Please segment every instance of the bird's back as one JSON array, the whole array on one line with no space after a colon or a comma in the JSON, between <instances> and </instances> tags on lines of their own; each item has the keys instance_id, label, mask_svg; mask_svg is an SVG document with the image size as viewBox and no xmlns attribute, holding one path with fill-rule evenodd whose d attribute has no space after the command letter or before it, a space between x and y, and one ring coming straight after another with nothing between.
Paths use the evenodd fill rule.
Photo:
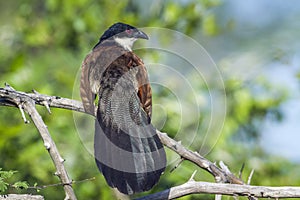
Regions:
<instances>
[{"instance_id":1,"label":"bird's back","mask_svg":"<svg viewBox=\"0 0 300 200\"><path fill-rule=\"evenodd\" d=\"M135 54L131 52L126 52L113 61L104 71L100 80L99 97L97 116L95 127L96 131L95 136L95 146L94 144L96 162L99 169L103 174L106 180L111 187L115 187L123 193L128 194L145 191L151 189L158 181L165 168L166 162L166 158L162 143L156 133L156 130L150 122L151 114L151 89L148 80L147 72L141 60L137 58ZM142 90L150 90L147 92ZM147 79L143 81L140 79Z\"/></svg>"}]
</instances>

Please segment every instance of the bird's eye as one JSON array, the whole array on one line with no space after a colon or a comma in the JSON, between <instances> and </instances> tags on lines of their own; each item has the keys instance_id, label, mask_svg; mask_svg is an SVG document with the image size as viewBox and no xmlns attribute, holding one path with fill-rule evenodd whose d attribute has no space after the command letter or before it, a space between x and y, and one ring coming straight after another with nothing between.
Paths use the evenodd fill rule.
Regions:
<instances>
[{"instance_id":1,"label":"bird's eye","mask_svg":"<svg viewBox=\"0 0 300 200\"><path fill-rule=\"evenodd\" d=\"M127 29L125 32L128 34L132 34L132 29Z\"/></svg>"}]
</instances>

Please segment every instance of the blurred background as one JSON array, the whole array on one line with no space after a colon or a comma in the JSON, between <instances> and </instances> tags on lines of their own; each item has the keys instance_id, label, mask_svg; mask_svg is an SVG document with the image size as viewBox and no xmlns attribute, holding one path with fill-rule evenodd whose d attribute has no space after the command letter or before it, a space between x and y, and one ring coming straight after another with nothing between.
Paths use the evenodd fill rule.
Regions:
<instances>
[{"instance_id":1,"label":"blurred background","mask_svg":"<svg viewBox=\"0 0 300 200\"><path fill-rule=\"evenodd\" d=\"M0 80L1 88L6 81L17 90L29 92L33 89L45 94L73 98L73 90L76 90L76 81L82 60L97 42L104 30L114 23L120 21L139 27L155 27L166 28L180 32L192 38L204 47L216 64L224 83L226 103L226 119L211 126L221 126L220 133L206 137L204 143L201 137L196 137L188 147L195 151L205 152L205 156L212 161L224 161L237 175L244 162L245 166L242 176L246 181L251 169L255 170L251 184L276 186L293 185L300 185L299 121L300 117L299 89L300 71L300 44L299 40L300 26L300 4L295 0L286 1L272 0L255 1L211 0L194 1L188 0L161 0L149 1L127 0L120 1L104 0L97 1L79 0L44 0L21 0L17 1L0 1ZM31 184L45 185L60 182L53 174L55 169L33 124L24 124L17 108L0 107L0 167L4 170L15 170L19 172L9 181L23 180ZM48 114L44 107L37 107L62 155L66 160L65 164L71 178L77 181L96 176L96 180L75 184L74 188L78 199L116 199L115 194L107 185L98 170L91 155L84 146L76 128L72 111L52 108L52 115ZM182 106L180 111L177 100L168 88L153 86L153 104L159 104L154 111L153 121L161 130L176 138L178 128L189 137L190 132L199 136L207 127L211 112L207 85L185 70L184 61L180 61L182 68L176 67L194 88L194 94L186 95L187 101L195 96L199 101L199 116L191 117L183 123L178 123L182 118L181 113L192 108ZM168 155L174 162L170 163L157 186L148 193L160 191L186 182L197 168L196 181L214 181L211 175L186 161L171 173L170 171L179 160L177 155L167 150ZM47 199L61 199L65 196L62 187L50 187L37 192L36 190L22 191L11 189L5 193L39 193ZM154 51L140 50L136 52L144 59L145 63L164 63L173 59ZM150 80L160 79L159 66L149 68ZM171 35L159 36L161 43L176 43L177 38ZM214 199L212 195L199 195L186 196L181 199ZM212 85L209 89L212 93L221 89ZM162 78L176 84L170 75ZM197 127L196 131L190 127Z\"/></svg>"}]
</instances>

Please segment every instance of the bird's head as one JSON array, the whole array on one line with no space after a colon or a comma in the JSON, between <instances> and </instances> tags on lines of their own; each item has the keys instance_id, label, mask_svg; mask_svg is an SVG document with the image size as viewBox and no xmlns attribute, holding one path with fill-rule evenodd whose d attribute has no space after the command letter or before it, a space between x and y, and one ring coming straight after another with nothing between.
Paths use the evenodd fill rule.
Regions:
<instances>
[{"instance_id":1,"label":"bird's head","mask_svg":"<svg viewBox=\"0 0 300 200\"><path fill-rule=\"evenodd\" d=\"M149 39L149 38L145 33L130 25L119 22L118 22L109 27L104 33L101 37L99 42L101 43L102 42L106 40L113 40L121 46L127 50L130 50L131 52L131 49L134 43L137 39Z\"/></svg>"}]
</instances>

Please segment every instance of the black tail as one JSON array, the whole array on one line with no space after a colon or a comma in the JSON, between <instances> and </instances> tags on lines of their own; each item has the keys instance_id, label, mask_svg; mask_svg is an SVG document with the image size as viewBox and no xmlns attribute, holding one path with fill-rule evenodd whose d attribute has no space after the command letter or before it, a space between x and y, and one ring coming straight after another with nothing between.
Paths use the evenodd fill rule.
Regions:
<instances>
[{"instance_id":1,"label":"black tail","mask_svg":"<svg viewBox=\"0 0 300 200\"><path fill-rule=\"evenodd\" d=\"M155 131L155 128L150 124L143 126L128 127L122 130L122 128L118 127L113 123L105 122L105 117L98 112L95 128L95 141L94 145L96 162L99 169L101 171L109 185L116 188L121 192L125 194L131 194L150 190L158 181L166 165L166 156L161 142Z\"/></svg>"}]
</instances>

